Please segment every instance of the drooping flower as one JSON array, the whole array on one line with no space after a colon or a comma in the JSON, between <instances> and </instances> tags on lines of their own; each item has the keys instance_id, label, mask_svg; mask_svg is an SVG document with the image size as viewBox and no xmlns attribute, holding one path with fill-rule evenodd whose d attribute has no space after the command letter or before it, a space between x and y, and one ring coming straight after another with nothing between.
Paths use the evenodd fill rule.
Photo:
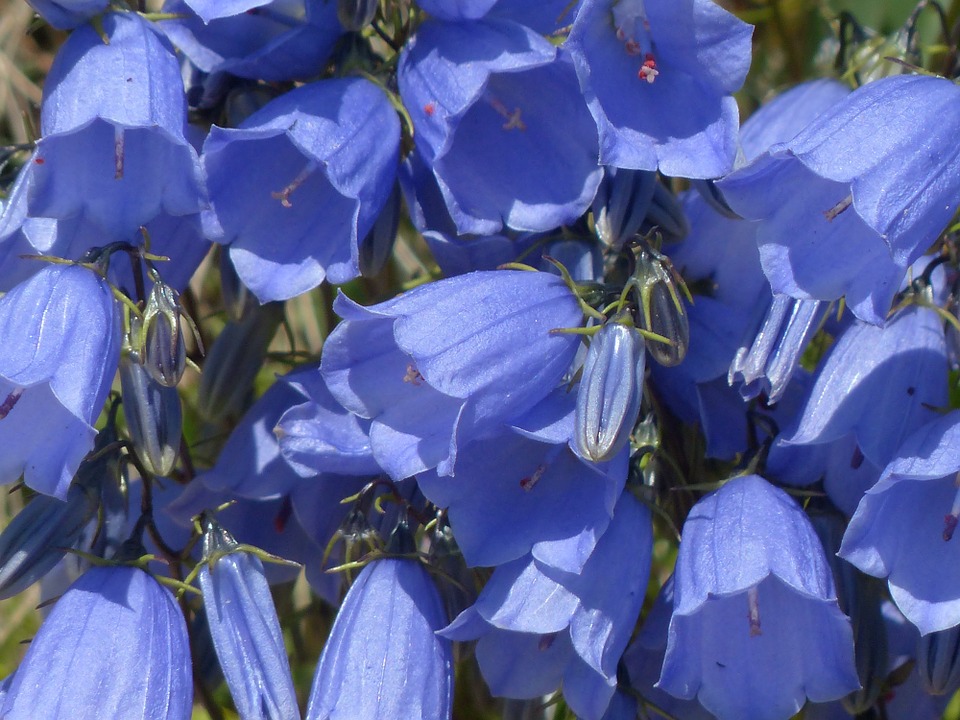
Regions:
<instances>
[{"instance_id":1,"label":"drooping flower","mask_svg":"<svg viewBox=\"0 0 960 720\"><path fill-rule=\"evenodd\" d=\"M887 579L891 597L906 617L924 634L949 628L960 623L960 584L954 574L942 571L956 561L959 546L953 538L960 514L960 504L957 500L956 476L960 468L956 453L957 443L960 439L960 419L955 411L917 429L902 444L876 484L865 493L849 525L840 550L841 556L868 574Z\"/></svg>"},{"instance_id":2,"label":"drooping flower","mask_svg":"<svg viewBox=\"0 0 960 720\"><path fill-rule=\"evenodd\" d=\"M658 687L683 700L697 697L702 705L721 719L785 720L798 712L807 698L819 702L840 698L860 686L854 664L851 624L838 607L833 578L820 541L800 507L788 496L757 475L735 478L696 504L685 522L674 578L674 606L668 634L668 644Z\"/></svg>"},{"instance_id":3,"label":"drooping flower","mask_svg":"<svg viewBox=\"0 0 960 720\"><path fill-rule=\"evenodd\" d=\"M743 84L750 62L752 28L709 0L583 0L566 44L573 57L581 85L600 135L600 161L604 164L691 178L714 178L731 170L737 150L738 110L732 95Z\"/></svg>"},{"instance_id":4,"label":"drooping flower","mask_svg":"<svg viewBox=\"0 0 960 720\"><path fill-rule=\"evenodd\" d=\"M804 405L793 427L787 429L779 442L791 444L825 443L853 434L864 456L881 468L891 460L896 449L913 429L935 418L935 408L947 405L947 362L943 323L935 311L919 306L912 306L900 311L884 328L857 321L844 331L821 363Z\"/></svg>"},{"instance_id":5,"label":"drooping flower","mask_svg":"<svg viewBox=\"0 0 960 720\"><path fill-rule=\"evenodd\" d=\"M41 254L79 261L91 249L103 246L109 234L83 213L60 218L31 215L28 210L29 197L38 165L29 160L22 168L10 192L8 202L0 214L0 290L6 291L41 269L44 265L24 256ZM200 219L198 215L175 215L162 211L143 226L151 239L150 253L171 258L169 262L158 263L161 275L168 284L183 290L211 244L202 235ZM135 287L129 263L111 263L108 273L110 282L132 294ZM144 238L140 234L124 238L132 244L142 244Z\"/></svg>"},{"instance_id":6,"label":"drooping flower","mask_svg":"<svg viewBox=\"0 0 960 720\"><path fill-rule=\"evenodd\" d=\"M207 515L204 520L203 552L204 558L199 577L210 632L222 670L240 716L246 720L300 720L289 664L277 614L261 562L255 555L238 550L238 542L215 520Z\"/></svg>"},{"instance_id":7,"label":"drooping flower","mask_svg":"<svg viewBox=\"0 0 960 720\"><path fill-rule=\"evenodd\" d=\"M333 396L350 411L372 420L369 436L374 458L396 480L436 467L442 475L452 474L458 446L489 434L528 411L556 387L572 361L580 341L577 336L551 332L581 325L583 316L573 292L554 274L518 271L495 271L472 273L423 285L384 303L365 309L340 295L334 309L344 318L324 344L321 370Z\"/></svg>"},{"instance_id":8,"label":"drooping flower","mask_svg":"<svg viewBox=\"0 0 960 720\"><path fill-rule=\"evenodd\" d=\"M0 707L0 715L8 720L100 720L104 718L148 718L152 720L187 720L191 716L193 696L189 642L184 618L173 596L145 571L129 566L92 567L77 580L59 600L34 637Z\"/></svg>"},{"instance_id":9,"label":"drooping flower","mask_svg":"<svg viewBox=\"0 0 960 720\"><path fill-rule=\"evenodd\" d=\"M181 51L202 71L216 77L228 74L233 76L274 82L310 78L320 74L337 41L344 31L337 18L337 3L323 0L168 0L163 5L164 12L175 14L175 18L159 22L161 29Z\"/></svg>"},{"instance_id":10,"label":"drooping flower","mask_svg":"<svg viewBox=\"0 0 960 720\"><path fill-rule=\"evenodd\" d=\"M340 284L358 276L359 241L370 231L393 186L397 168L400 131L398 118L385 94L367 79L355 78L323 81L305 85L278 98L249 117L238 129L213 128L204 145L203 163L208 176L212 213L206 220L210 237L229 247L230 258L242 280L262 302L287 299L319 285L324 279Z\"/></svg>"},{"instance_id":11,"label":"drooping flower","mask_svg":"<svg viewBox=\"0 0 960 720\"><path fill-rule=\"evenodd\" d=\"M443 631L444 636L459 640L477 640L477 660L493 694L511 698L531 698L554 692L562 682L565 701L584 720L602 720L615 693L617 668L639 614L648 577L652 539L650 512L627 492L618 501L612 521L580 573L565 572L545 566L530 555L497 567L477 601Z\"/></svg>"},{"instance_id":12,"label":"drooping flower","mask_svg":"<svg viewBox=\"0 0 960 720\"><path fill-rule=\"evenodd\" d=\"M100 243L134 240L140 227L163 213L175 216L198 215L205 201L198 155L185 137L186 105L179 64L171 46L149 23L134 13L112 13L103 16L102 25L107 44L90 24L76 29L58 52L46 82L41 115L41 136L32 160L28 207L30 216L64 219L80 214L106 232Z\"/></svg>"},{"instance_id":13,"label":"drooping flower","mask_svg":"<svg viewBox=\"0 0 960 720\"><path fill-rule=\"evenodd\" d=\"M798 298L830 300L843 296L859 319L881 325L908 266L930 246L955 212L960 194L960 153L951 141L960 125L960 90L947 79L921 76L896 76L868 83L821 115L791 140L775 145L754 162L718 183L727 201L741 216L759 221L757 235L764 271L774 291ZM938 151L917 152L920 146ZM903 108L915 108L917 112L903 113Z\"/></svg>"},{"instance_id":14,"label":"drooping flower","mask_svg":"<svg viewBox=\"0 0 960 720\"><path fill-rule=\"evenodd\" d=\"M597 163L596 131L581 96L570 59L533 30L513 22L491 18L473 22L424 22L402 52L398 72L399 90L416 129L417 151L433 171L458 232L490 235L506 228L523 231L547 231L577 218L589 207L603 173Z\"/></svg>"},{"instance_id":15,"label":"drooping flower","mask_svg":"<svg viewBox=\"0 0 960 720\"><path fill-rule=\"evenodd\" d=\"M529 554L541 565L578 574L608 527L627 475L627 453L623 452L608 463L595 464L578 458L562 438L559 443L548 443L507 428L492 437L472 442L458 452L457 472L451 477L441 476L435 471L418 474L417 481L425 496L439 507L447 509L449 521L459 548L468 566L498 566Z\"/></svg>"},{"instance_id":16,"label":"drooping flower","mask_svg":"<svg viewBox=\"0 0 960 720\"><path fill-rule=\"evenodd\" d=\"M48 265L0 299L0 380L0 443L5 449L0 458L0 483L10 483L22 476L28 485L38 491L64 499L72 478L85 454L93 447L96 432L93 425L99 415L113 379L119 359L119 319L114 298L105 283L93 271L81 266Z\"/></svg>"},{"instance_id":17,"label":"drooping flower","mask_svg":"<svg viewBox=\"0 0 960 720\"><path fill-rule=\"evenodd\" d=\"M453 664L450 642L436 634L447 621L439 594L426 570L414 559L385 558L369 563L360 573L344 599L316 670L306 715L306 720L351 720L357 718L388 718L413 717L443 720L452 716Z\"/></svg>"},{"instance_id":18,"label":"drooping flower","mask_svg":"<svg viewBox=\"0 0 960 720\"><path fill-rule=\"evenodd\" d=\"M757 224L720 213L700 192L688 192L680 197L691 230L682 242L665 244L663 249L694 293L694 303L689 307L690 347L684 362L674 368L652 365L653 383L671 389L660 394L673 411L689 422L702 422L708 434L708 454L712 457L729 457L745 449L746 405L736 399L738 394L752 396L769 385L770 397L783 398L799 359L793 353L801 343L785 343L795 338L790 334L761 337L750 371L752 386L733 393L723 386L729 385L731 365L737 356L753 345L773 298L767 278L763 275L756 238ZM832 79L800 84L764 105L746 121L740 131L744 160L751 161L774 144L790 140L822 112L835 106L850 90ZM740 377L734 369L732 380L736 383ZM767 373L776 373L773 382Z\"/></svg>"}]
</instances>

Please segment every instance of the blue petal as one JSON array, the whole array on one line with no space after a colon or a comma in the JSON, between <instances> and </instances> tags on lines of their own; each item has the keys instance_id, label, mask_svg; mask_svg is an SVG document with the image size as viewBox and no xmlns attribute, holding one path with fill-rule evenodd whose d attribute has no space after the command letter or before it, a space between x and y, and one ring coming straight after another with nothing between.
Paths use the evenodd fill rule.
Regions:
<instances>
[{"instance_id":1,"label":"blue petal","mask_svg":"<svg viewBox=\"0 0 960 720\"><path fill-rule=\"evenodd\" d=\"M375 475L382 471L373 456L369 438L370 423L349 412L334 399L318 371L297 374L308 397L307 403L296 405L285 411L274 427L274 433L279 439L280 452L295 471L306 478L325 472L344 474Z\"/></svg>"},{"instance_id":2,"label":"blue petal","mask_svg":"<svg viewBox=\"0 0 960 720\"><path fill-rule=\"evenodd\" d=\"M340 609L317 668L306 715L307 720L353 720L357 718L396 717L449 718L452 710L453 670L450 642L434 634L445 624L444 611L438 594L424 568L416 561L389 558L373 562L363 569L350 589Z\"/></svg>"},{"instance_id":3,"label":"blue petal","mask_svg":"<svg viewBox=\"0 0 960 720\"><path fill-rule=\"evenodd\" d=\"M457 542L469 566L495 566L533 552L539 561L578 573L609 523L613 504L609 497L619 495L626 477L626 468L623 460L598 470L579 460L566 447L535 442L510 433L503 433L486 440L476 441L459 451L457 471L453 477L440 477L435 472L418 475L418 482L425 495L438 506L447 508ZM555 543L576 539L573 557L558 553Z\"/></svg>"},{"instance_id":4,"label":"blue petal","mask_svg":"<svg viewBox=\"0 0 960 720\"><path fill-rule=\"evenodd\" d=\"M579 596L580 604L570 624L570 632L575 651L586 664L610 683L615 679L617 665L626 647L640 613L648 580L653 541L650 511L629 493L625 493L619 501L610 527L601 539L581 575L564 583Z\"/></svg>"},{"instance_id":5,"label":"blue petal","mask_svg":"<svg viewBox=\"0 0 960 720\"><path fill-rule=\"evenodd\" d=\"M875 485L866 492L850 522L839 555L865 572L878 577L888 577L891 595L904 615L925 634L960 624L960 582L951 574L942 571L957 561L958 545L947 538L944 517L952 514L956 496L955 473L960 468L955 451L960 435L957 412L953 412L922 427L910 435Z\"/></svg>"},{"instance_id":6,"label":"blue petal","mask_svg":"<svg viewBox=\"0 0 960 720\"><path fill-rule=\"evenodd\" d=\"M92 426L100 412L114 376L119 358L119 326L113 297L103 281L89 269L77 266L49 265L0 299L0 333L6 340L0 347L0 393L8 407L0 424L0 439L6 448L0 473L0 482L10 482L24 473L27 484L42 492L63 498L83 455L92 447L95 433Z\"/></svg>"},{"instance_id":7,"label":"blue petal","mask_svg":"<svg viewBox=\"0 0 960 720\"><path fill-rule=\"evenodd\" d=\"M396 172L400 130L397 117L384 93L364 78L315 82L283 95L247 119L240 129L213 129L204 145L203 164L208 174L212 209L222 235L217 241L230 246L230 257L240 277L261 301L287 299L315 287L325 279L339 284L358 276L358 240L370 230L391 189Z\"/></svg>"},{"instance_id":8,"label":"blue petal","mask_svg":"<svg viewBox=\"0 0 960 720\"><path fill-rule=\"evenodd\" d=\"M585 0L577 17L568 41L590 109L600 131L601 163L641 170L661 170L664 174L695 178L718 177L731 169L735 155L738 118L737 104L729 95L741 86L749 66L751 28L708 0L649 0L638 4L648 23L645 42L654 55L659 74L653 83L637 77L645 57L629 53L618 36L612 0Z\"/></svg>"},{"instance_id":9,"label":"blue petal","mask_svg":"<svg viewBox=\"0 0 960 720\"><path fill-rule=\"evenodd\" d=\"M722 720L783 720L798 712L808 697L817 703L840 698L859 686L853 660L853 639L850 623L835 604L800 594L774 577L768 577L757 588L761 627L760 634L751 634L748 619L748 601L745 593L709 598L697 613L687 615L675 611L670 628L670 636L659 687L682 699L698 698L703 706Z\"/></svg>"},{"instance_id":10,"label":"blue petal","mask_svg":"<svg viewBox=\"0 0 960 720\"><path fill-rule=\"evenodd\" d=\"M927 308L913 307L900 312L884 329L859 322L846 330L831 349L818 371L814 385L794 431L786 433L783 442L798 444L828 442L852 432L865 456L876 465L882 466L890 460L895 450L912 430L935 417L932 408L945 406L947 402L946 374L947 362L942 322L937 314Z\"/></svg>"},{"instance_id":11,"label":"blue petal","mask_svg":"<svg viewBox=\"0 0 960 720\"><path fill-rule=\"evenodd\" d=\"M62 596L34 638L18 670L0 711L9 720L31 720L41 717L51 720L80 720L130 716L152 720L187 720L191 715L193 696L190 653L185 621L172 595L142 570L130 567L92 567Z\"/></svg>"},{"instance_id":12,"label":"blue petal","mask_svg":"<svg viewBox=\"0 0 960 720\"><path fill-rule=\"evenodd\" d=\"M531 556L502 565L495 570L475 603L476 610L492 627L522 633L548 634L566 630L579 604L578 597L543 573Z\"/></svg>"},{"instance_id":13,"label":"blue petal","mask_svg":"<svg viewBox=\"0 0 960 720\"><path fill-rule=\"evenodd\" d=\"M232 552L201 568L199 578L210 631L219 661L239 714L244 718L270 720L293 720L300 717L282 633L274 604L261 562L257 557L245 552ZM228 551L237 544L230 537L228 542L211 543L213 550Z\"/></svg>"}]
</instances>

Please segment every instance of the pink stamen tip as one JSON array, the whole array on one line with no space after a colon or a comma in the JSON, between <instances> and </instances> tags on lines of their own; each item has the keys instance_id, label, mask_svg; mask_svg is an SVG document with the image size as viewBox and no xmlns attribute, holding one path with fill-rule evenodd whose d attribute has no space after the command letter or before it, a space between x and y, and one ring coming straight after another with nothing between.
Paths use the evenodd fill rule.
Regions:
<instances>
[{"instance_id":1,"label":"pink stamen tip","mask_svg":"<svg viewBox=\"0 0 960 720\"><path fill-rule=\"evenodd\" d=\"M656 61L652 53L646 53L644 62L638 73L638 77L642 80L645 80L649 83L653 83L656 78L659 74Z\"/></svg>"}]
</instances>

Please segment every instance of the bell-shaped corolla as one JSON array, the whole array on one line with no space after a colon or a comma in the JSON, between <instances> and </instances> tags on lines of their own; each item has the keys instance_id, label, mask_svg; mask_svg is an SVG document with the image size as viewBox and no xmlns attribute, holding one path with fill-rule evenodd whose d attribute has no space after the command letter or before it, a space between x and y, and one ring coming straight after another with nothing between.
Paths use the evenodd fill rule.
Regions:
<instances>
[{"instance_id":1,"label":"bell-shaped corolla","mask_svg":"<svg viewBox=\"0 0 960 720\"><path fill-rule=\"evenodd\" d=\"M93 425L100 413L118 366L120 330L116 301L106 283L87 267L50 264L0 298L0 392L0 443L5 449L0 458L0 483L11 483L23 475L26 484L37 491L64 499L73 476L87 452L93 448L96 432Z\"/></svg>"},{"instance_id":2,"label":"bell-shaped corolla","mask_svg":"<svg viewBox=\"0 0 960 720\"><path fill-rule=\"evenodd\" d=\"M752 28L710 0L583 0L566 43L574 59L581 86L600 134L600 157L601 163L639 170L659 170L667 175L697 178L717 178L732 169L737 150L738 112L732 93L740 88L750 65Z\"/></svg>"},{"instance_id":3,"label":"bell-shaped corolla","mask_svg":"<svg viewBox=\"0 0 960 720\"><path fill-rule=\"evenodd\" d=\"M451 718L453 689L453 661L450 641L436 634L446 623L446 615L440 596L429 575L418 561L404 558L384 558L370 563L360 572L343 601L317 667L305 720L353 720L357 718L427 718L442 720Z\"/></svg>"},{"instance_id":4,"label":"bell-shaped corolla","mask_svg":"<svg viewBox=\"0 0 960 720\"><path fill-rule=\"evenodd\" d=\"M385 93L367 79L353 78L318 81L298 88L270 102L235 129L213 128L203 147L203 164L208 176L212 212L204 217L209 238L229 247L230 258L240 278L261 301L285 300L318 286L323 280L340 284L359 276L359 243L371 229L393 188L398 166L400 130L398 117Z\"/></svg>"},{"instance_id":5,"label":"bell-shaped corolla","mask_svg":"<svg viewBox=\"0 0 960 720\"><path fill-rule=\"evenodd\" d=\"M746 475L731 480L697 503L686 519L674 577L674 604L663 667L657 687L683 700L697 697L702 705L721 720L787 720L800 710L807 698L817 703L840 698L859 687L854 660L851 624L839 608L833 578L819 538L800 506L786 494L757 475Z\"/></svg>"},{"instance_id":6,"label":"bell-shaped corolla","mask_svg":"<svg viewBox=\"0 0 960 720\"><path fill-rule=\"evenodd\" d=\"M365 309L341 295L333 307L344 319L324 343L321 370L331 393L344 407L363 418L371 419L370 441L374 459L396 480L436 467L442 475L452 475L458 445L489 435L531 409L558 385L571 364L580 343L579 335L553 332L580 326L584 320L576 296L560 277L548 273L508 270L470 273L421 286L383 303Z\"/></svg>"},{"instance_id":7,"label":"bell-shaped corolla","mask_svg":"<svg viewBox=\"0 0 960 720\"><path fill-rule=\"evenodd\" d=\"M28 197L29 215L62 220L81 215L107 233L99 244L111 241L131 241L137 237L140 228L164 213L174 216L197 215L206 202L198 154L185 136L186 102L179 64L171 46L152 24L135 13L111 13L102 16L102 37L92 25L84 25L71 34L57 54L46 81L41 114L41 136L32 160L32 174Z\"/></svg>"},{"instance_id":8,"label":"bell-shaped corolla","mask_svg":"<svg viewBox=\"0 0 960 720\"><path fill-rule=\"evenodd\" d=\"M415 127L417 151L433 173L458 232L491 235L506 228L522 231L547 231L575 220L589 208L601 180L596 131L584 101L569 57L533 30L512 21L488 18L472 22L424 22L402 51L398 71L398 88Z\"/></svg>"},{"instance_id":9,"label":"bell-shaped corolla","mask_svg":"<svg viewBox=\"0 0 960 720\"><path fill-rule=\"evenodd\" d=\"M190 649L185 620L172 594L145 571L131 566L102 566L89 569L62 595L32 641L0 706L0 715L7 720L94 720L132 718L147 720L189 720L193 704Z\"/></svg>"},{"instance_id":10,"label":"bell-shaped corolla","mask_svg":"<svg viewBox=\"0 0 960 720\"><path fill-rule=\"evenodd\" d=\"M956 211L960 194L960 154L953 141L960 123L960 89L947 79L920 75L900 75L867 83L819 116L791 140L774 145L750 164L717 183L730 206L743 217L758 221L757 236L764 271L774 291L802 299L834 300L842 296L859 319L882 325L907 269L936 239Z\"/></svg>"}]
</instances>

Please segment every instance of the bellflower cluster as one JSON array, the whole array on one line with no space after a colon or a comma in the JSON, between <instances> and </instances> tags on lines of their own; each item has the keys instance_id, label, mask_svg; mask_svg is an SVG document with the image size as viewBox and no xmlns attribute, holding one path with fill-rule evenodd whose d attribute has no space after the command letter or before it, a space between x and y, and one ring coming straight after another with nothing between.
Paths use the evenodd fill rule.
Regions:
<instances>
[{"instance_id":1,"label":"bellflower cluster","mask_svg":"<svg viewBox=\"0 0 960 720\"><path fill-rule=\"evenodd\" d=\"M17 514L0 527L0 627L31 644L0 685L0 718L185 719L194 715L292 720L445 718L775 720L851 717L934 720L960 685L960 585L951 572L960 515L956 371L960 361L960 168L957 33L930 39L928 0L888 39L857 25L851 14L817 28L717 0L172 0L148 11L95 0L27 0L58 33L36 32L28 80L47 67L38 112L20 129L8 112L0 126L0 474ZM795 22L798 35L839 51L829 70L781 34ZM14 596L32 606L34 582L50 611L41 625L17 625Z\"/></svg>"}]
</instances>

